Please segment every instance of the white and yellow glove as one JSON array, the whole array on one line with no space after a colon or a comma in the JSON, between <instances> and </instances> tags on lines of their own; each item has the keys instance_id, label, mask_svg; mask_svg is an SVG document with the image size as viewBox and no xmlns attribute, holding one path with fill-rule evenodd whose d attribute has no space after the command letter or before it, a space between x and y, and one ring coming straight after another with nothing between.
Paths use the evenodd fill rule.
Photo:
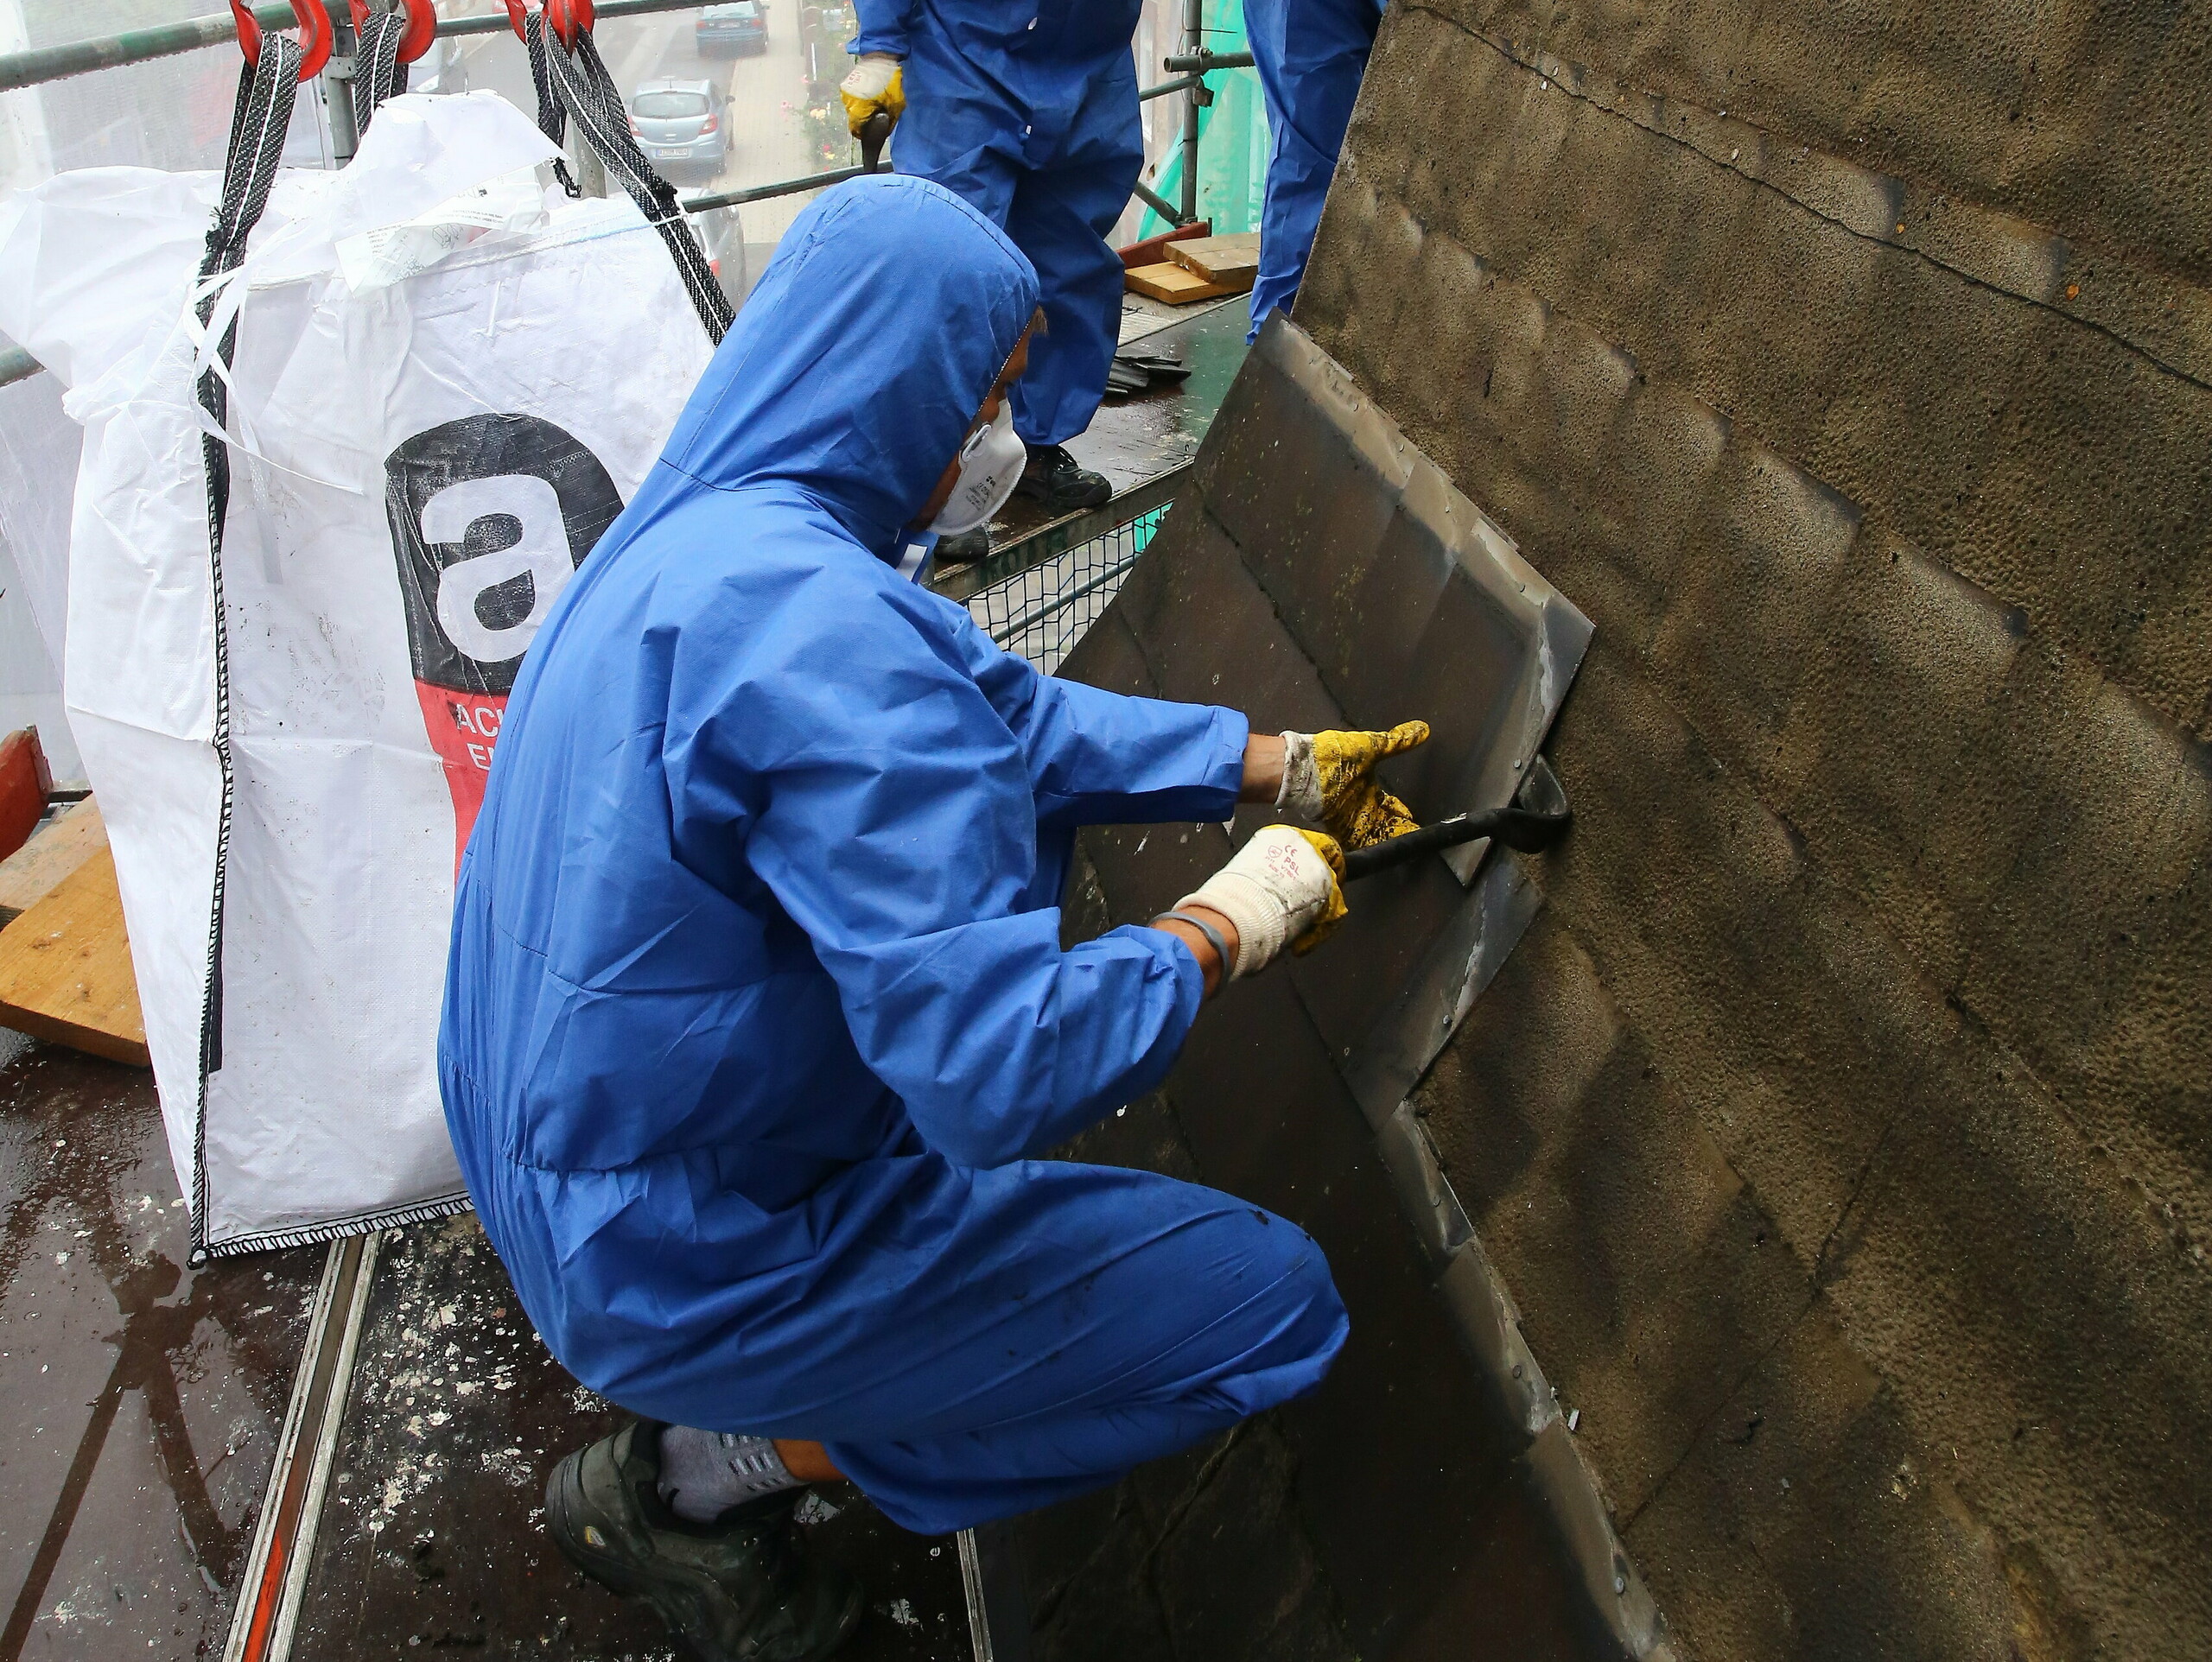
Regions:
<instances>
[{"instance_id":1,"label":"white and yellow glove","mask_svg":"<svg viewBox=\"0 0 2212 1662\"><path fill-rule=\"evenodd\" d=\"M859 137L870 119L880 111L888 115L895 124L906 107L901 59L889 53L872 52L862 54L840 86L840 97L848 118L849 130Z\"/></svg>"},{"instance_id":2,"label":"white and yellow glove","mask_svg":"<svg viewBox=\"0 0 2212 1662\"><path fill-rule=\"evenodd\" d=\"M1348 915L1341 885L1342 853L1336 842L1324 834L1278 824L1262 828L1201 888L1177 903L1178 910L1195 904L1216 910L1235 925L1239 939L1231 979L1243 979L1257 974L1279 955L1287 942L1301 955L1319 943Z\"/></svg>"},{"instance_id":3,"label":"white and yellow glove","mask_svg":"<svg viewBox=\"0 0 2212 1662\"><path fill-rule=\"evenodd\" d=\"M1345 848L1360 849L1418 828L1418 823L1403 802L1373 777L1374 768L1383 759L1418 746L1431 736L1427 724L1418 720L1403 723L1386 732L1326 731L1313 734L1284 732L1285 759L1282 786L1276 802L1277 809L1322 824Z\"/></svg>"}]
</instances>

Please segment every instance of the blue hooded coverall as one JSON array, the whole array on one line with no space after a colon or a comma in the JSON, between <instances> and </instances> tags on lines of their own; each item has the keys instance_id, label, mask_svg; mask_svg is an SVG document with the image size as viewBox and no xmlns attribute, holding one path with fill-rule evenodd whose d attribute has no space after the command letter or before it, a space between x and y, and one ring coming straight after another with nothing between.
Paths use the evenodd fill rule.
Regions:
<instances>
[{"instance_id":1,"label":"blue hooded coverall","mask_svg":"<svg viewBox=\"0 0 2212 1662\"><path fill-rule=\"evenodd\" d=\"M438 1060L450 1132L484 1226L550 1351L584 1384L636 1412L709 1429L815 1440L898 1523L941 1533L1090 1488L1316 1385L1348 1332L1325 1259L1301 1230L1230 1196L1144 1172L1029 1159L1160 1082L1198 1008L1203 980L1192 953L1167 933L1128 927L1063 952L1058 904L1077 825L1118 821L1218 821L1232 811L1248 727L1234 711L1130 698L1040 676L890 563L1033 312L1037 284L1028 263L979 212L926 181L886 175L846 183L801 214L698 385L655 469L554 606L514 684L483 806L460 872Z\"/></svg>"},{"instance_id":2,"label":"blue hooded coverall","mask_svg":"<svg viewBox=\"0 0 2212 1662\"><path fill-rule=\"evenodd\" d=\"M849 49L901 54L907 107L897 126L891 153L898 171L931 178L963 196L1001 226L1037 270L1049 333L1033 342L1028 369L1011 400L1014 428L1031 445L1054 444L1085 430L1102 400L1119 333L1124 268L1107 237L1128 203L1144 162L1132 41L1141 0L855 0L860 31Z\"/></svg>"},{"instance_id":3,"label":"blue hooded coverall","mask_svg":"<svg viewBox=\"0 0 2212 1662\"><path fill-rule=\"evenodd\" d=\"M1314 239L1325 200L1384 9L1384 0L1244 0L1245 23L1273 138L1264 200L1259 269L1250 301L1253 339L1272 310L1291 311Z\"/></svg>"}]
</instances>

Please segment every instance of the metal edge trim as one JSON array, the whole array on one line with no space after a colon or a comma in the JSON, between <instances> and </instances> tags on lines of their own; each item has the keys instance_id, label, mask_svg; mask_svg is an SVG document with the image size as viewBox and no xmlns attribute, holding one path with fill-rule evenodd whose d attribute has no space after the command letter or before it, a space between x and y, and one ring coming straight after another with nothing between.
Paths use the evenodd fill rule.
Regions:
<instances>
[{"instance_id":1,"label":"metal edge trim","mask_svg":"<svg viewBox=\"0 0 2212 1662\"><path fill-rule=\"evenodd\" d=\"M350 1390L382 1238L379 1231L365 1235L337 1359L325 1392L325 1407L289 1562L287 1576L266 1662L288 1662L302 1605L334 1458L350 1403Z\"/></svg>"},{"instance_id":2,"label":"metal edge trim","mask_svg":"<svg viewBox=\"0 0 2212 1662\"><path fill-rule=\"evenodd\" d=\"M373 1266L375 1236L353 1235L331 1241L311 1312L309 1325L223 1652L223 1662L282 1662L272 1644L281 1631L289 1647L290 1627L283 1614L298 1552L298 1531L322 1453L326 1426L343 1415L329 1413L333 1384L343 1361L348 1380L367 1278L364 1265ZM305 1444L309 1472L296 1490L293 1481ZM276 1568L283 1579L270 1588L271 1561L282 1551ZM268 1620L257 1619L266 1607Z\"/></svg>"},{"instance_id":3,"label":"metal edge trim","mask_svg":"<svg viewBox=\"0 0 2212 1662\"><path fill-rule=\"evenodd\" d=\"M984 1590L981 1563L973 1528L958 1532L957 1545L971 1639L974 1662L995 1662L988 1613Z\"/></svg>"}]
</instances>

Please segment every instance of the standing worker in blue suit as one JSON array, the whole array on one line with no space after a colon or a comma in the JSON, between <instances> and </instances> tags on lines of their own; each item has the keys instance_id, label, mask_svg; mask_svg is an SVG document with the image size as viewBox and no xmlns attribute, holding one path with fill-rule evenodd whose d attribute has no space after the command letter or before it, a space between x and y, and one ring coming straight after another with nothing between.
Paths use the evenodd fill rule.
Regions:
<instances>
[{"instance_id":1,"label":"standing worker in blue suit","mask_svg":"<svg viewBox=\"0 0 2212 1662\"><path fill-rule=\"evenodd\" d=\"M1046 325L1012 401L1014 429L1028 449L1020 490L1057 514L1103 504L1111 494L1107 479L1075 463L1063 442L1086 429L1103 397L1119 333L1124 269L1107 237L1128 203L1144 162L1132 41L1141 0L857 0L856 62L841 93L855 135L880 111L898 124L893 155L898 171L931 178L971 202L1002 229L1038 272ZM939 551L941 560L972 556L984 548L979 533Z\"/></svg>"},{"instance_id":2,"label":"standing worker in blue suit","mask_svg":"<svg viewBox=\"0 0 2212 1662\"><path fill-rule=\"evenodd\" d=\"M572 1374L642 1418L559 1462L547 1490L548 1530L589 1575L654 1607L709 1659L810 1662L834 1651L863 1607L849 1576L804 1557L791 1519L801 1483L846 1476L899 1525L941 1534L1085 1491L1316 1386L1348 1333L1326 1262L1302 1231L1228 1196L1149 1173L1034 1158L1161 1081L1206 998L1343 916L1334 840L1273 825L1170 913L1064 951L1058 906L1077 826L1111 821L1221 821L1238 801L1271 801L1363 843L1408 822L1372 767L1421 733L1255 736L1235 711L1133 698L1039 676L899 569L918 527L958 530L988 517L1026 460L1007 411L1032 343L1039 282L1028 263L982 213L926 180L879 175L828 192L796 221L683 413L659 462L554 605L518 677L458 885L438 1061L450 1132L480 1219L542 1339Z\"/></svg>"},{"instance_id":3,"label":"standing worker in blue suit","mask_svg":"<svg viewBox=\"0 0 2212 1662\"><path fill-rule=\"evenodd\" d=\"M1259 269L1249 303L1254 339L1270 311L1291 312L1311 250L1332 178L1384 9L1383 0L1243 0L1246 28L1271 130L1272 147L1264 200Z\"/></svg>"}]
</instances>

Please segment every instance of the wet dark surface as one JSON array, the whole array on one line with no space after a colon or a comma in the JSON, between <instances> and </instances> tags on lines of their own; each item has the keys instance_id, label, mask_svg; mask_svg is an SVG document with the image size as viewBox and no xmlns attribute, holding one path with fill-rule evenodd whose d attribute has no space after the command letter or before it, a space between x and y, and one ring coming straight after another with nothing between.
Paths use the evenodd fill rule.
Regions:
<instances>
[{"instance_id":1,"label":"wet dark surface","mask_svg":"<svg viewBox=\"0 0 2212 1662\"><path fill-rule=\"evenodd\" d=\"M1181 384L1103 403L1086 432L1066 441L1066 447L1082 466L1106 475L1117 493L1192 460L1243 360L1249 311L1242 297L1205 309L1141 339L1143 352L1179 354L1192 372ZM991 524L994 543L1001 543L1039 527L1051 517L1029 498L1016 496Z\"/></svg>"},{"instance_id":2,"label":"wet dark surface","mask_svg":"<svg viewBox=\"0 0 2212 1662\"><path fill-rule=\"evenodd\" d=\"M18 1052L14 1034L0 1033L0 1377L15 1424L0 1459L0 1565L10 1593L0 1657L194 1659L220 1652L270 1467L324 1255L318 1247L187 1269L187 1224L149 1073L48 1046Z\"/></svg>"},{"instance_id":3,"label":"wet dark surface","mask_svg":"<svg viewBox=\"0 0 2212 1662\"><path fill-rule=\"evenodd\" d=\"M624 1604L569 1566L541 1528L544 1478L563 1453L613 1430L620 1416L563 1372L538 1342L474 1218L467 1216L386 1233L381 1249L294 1652L296 1662L334 1662L456 1648L488 1655L610 1659L687 1656L649 1610ZM952 1662L971 1655L956 1545L951 1538L915 1537L894 1528L849 1488L824 1488L806 1512L813 1550L857 1571L868 1589L870 1612L839 1662Z\"/></svg>"}]
</instances>

